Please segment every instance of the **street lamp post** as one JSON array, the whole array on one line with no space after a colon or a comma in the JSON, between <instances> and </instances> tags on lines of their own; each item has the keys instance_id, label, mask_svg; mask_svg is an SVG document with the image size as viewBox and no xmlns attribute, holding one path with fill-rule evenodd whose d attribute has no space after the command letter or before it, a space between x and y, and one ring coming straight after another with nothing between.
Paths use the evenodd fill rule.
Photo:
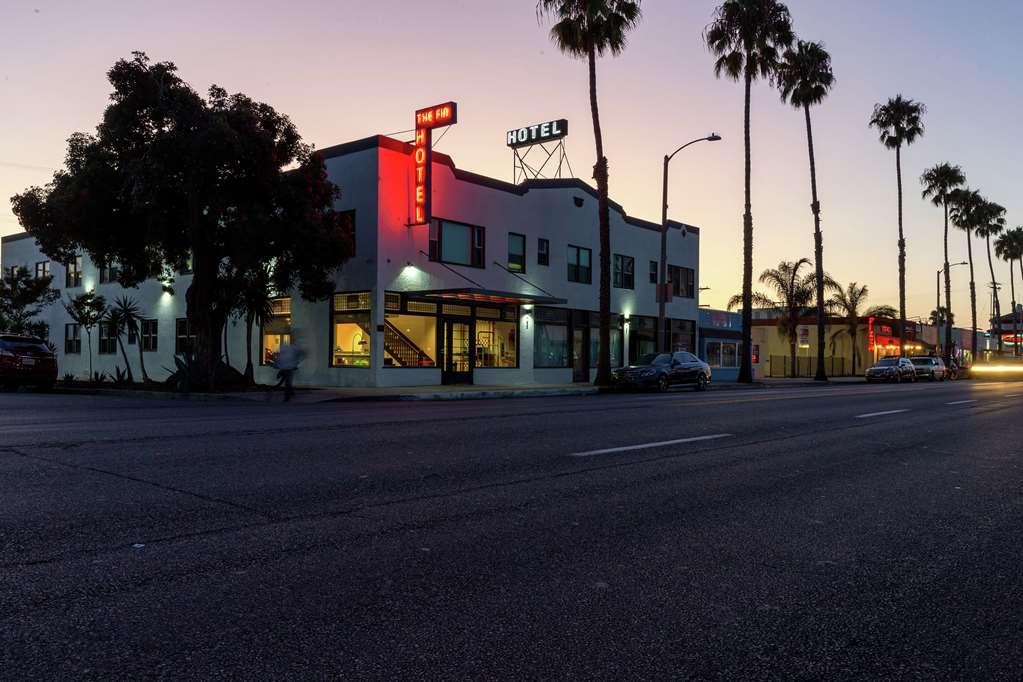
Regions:
<instances>
[{"instance_id":1,"label":"street lamp post","mask_svg":"<svg viewBox=\"0 0 1023 682\"><path fill-rule=\"evenodd\" d=\"M942 323L950 326L950 320L943 318L946 316L951 317L951 310L945 311L945 316L941 315L940 279L940 275L944 272L944 266L936 272L936 309L935 307L937 332L938 336L936 345L939 353L943 356L945 351L942 333ZM966 261L957 263L949 264L949 269L956 266L969 265Z\"/></svg>"},{"instance_id":2,"label":"street lamp post","mask_svg":"<svg viewBox=\"0 0 1023 682\"><path fill-rule=\"evenodd\" d=\"M723 139L716 133L711 133L710 135L693 140L681 146L669 155L665 155L663 161L662 208L662 225L660 243L660 249L658 299L658 331L659 339L658 348L660 352L667 352L668 334L665 328L665 310L667 294L667 242L668 220L667 214L668 208L668 173L669 163L674 156L687 147L701 141L715 142Z\"/></svg>"}]
</instances>

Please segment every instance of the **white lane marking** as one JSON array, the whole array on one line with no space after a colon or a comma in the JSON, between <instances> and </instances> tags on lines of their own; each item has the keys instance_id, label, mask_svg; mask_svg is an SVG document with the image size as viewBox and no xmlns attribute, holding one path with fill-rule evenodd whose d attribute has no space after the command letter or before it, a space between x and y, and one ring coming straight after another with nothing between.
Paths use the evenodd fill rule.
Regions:
<instances>
[{"instance_id":1,"label":"white lane marking","mask_svg":"<svg viewBox=\"0 0 1023 682\"><path fill-rule=\"evenodd\" d=\"M595 450L575 453L570 454L571 457L585 457L597 455L631 451L655 448L679 444L728 438L733 434L715 434L705 436L686 438L619 447Z\"/></svg>"},{"instance_id":2,"label":"white lane marking","mask_svg":"<svg viewBox=\"0 0 1023 682\"><path fill-rule=\"evenodd\" d=\"M1020 394L1010 394L1003 397L1007 398L1016 398L1020 397Z\"/></svg>"},{"instance_id":3,"label":"white lane marking","mask_svg":"<svg viewBox=\"0 0 1023 682\"><path fill-rule=\"evenodd\" d=\"M968 400L964 400L954 401L946 403L946 405L957 405L973 403L978 401L975 399L970 399Z\"/></svg>"},{"instance_id":4,"label":"white lane marking","mask_svg":"<svg viewBox=\"0 0 1023 682\"><path fill-rule=\"evenodd\" d=\"M854 418L859 419L863 419L882 416L901 413L908 412L908 409L897 409L891 410L878 412L868 413L855 416Z\"/></svg>"}]
</instances>

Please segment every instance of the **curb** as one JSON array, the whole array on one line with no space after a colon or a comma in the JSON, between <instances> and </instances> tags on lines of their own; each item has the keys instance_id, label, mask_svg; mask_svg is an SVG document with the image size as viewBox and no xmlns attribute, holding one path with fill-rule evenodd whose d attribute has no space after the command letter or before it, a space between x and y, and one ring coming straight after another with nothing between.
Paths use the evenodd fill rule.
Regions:
<instances>
[{"instance_id":1,"label":"curb","mask_svg":"<svg viewBox=\"0 0 1023 682\"><path fill-rule=\"evenodd\" d=\"M249 399L235 395L227 394L199 393L186 393L124 389L117 389L63 388L58 386L53 389L52 394L124 397L128 397L148 399L160 399L201 402L240 401L244 401Z\"/></svg>"}]
</instances>

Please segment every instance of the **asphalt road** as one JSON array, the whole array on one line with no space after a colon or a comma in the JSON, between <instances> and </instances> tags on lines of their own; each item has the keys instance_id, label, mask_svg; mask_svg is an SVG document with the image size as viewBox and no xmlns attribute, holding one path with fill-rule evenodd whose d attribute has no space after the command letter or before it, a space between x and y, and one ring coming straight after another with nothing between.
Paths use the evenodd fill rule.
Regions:
<instances>
[{"instance_id":1,"label":"asphalt road","mask_svg":"<svg viewBox=\"0 0 1023 682\"><path fill-rule=\"evenodd\" d=\"M860 386L460 402L305 405L211 403L27 394L0 394L0 679L57 678L638 678L642 679L781 678L1021 679L1023 667L1023 383Z\"/></svg>"}]
</instances>

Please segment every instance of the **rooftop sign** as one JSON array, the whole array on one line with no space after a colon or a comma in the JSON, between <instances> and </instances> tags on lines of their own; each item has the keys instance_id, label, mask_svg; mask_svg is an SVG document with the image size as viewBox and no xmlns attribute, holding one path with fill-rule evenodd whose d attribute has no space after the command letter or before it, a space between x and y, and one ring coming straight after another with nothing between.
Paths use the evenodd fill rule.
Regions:
<instances>
[{"instance_id":1,"label":"rooftop sign","mask_svg":"<svg viewBox=\"0 0 1023 682\"><path fill-rule=\"evenodd\" d=\"M413 150L414 180L412 225L428 224L431 218L432 200L432 129L457 123L457 103L447 102L415 111L415 138Z\"/></svg>"},{"instance_id":2,"label":"rooftop sign","mask_svg":"<svg viewBox=\"0 0 1023 682\"><path fill-rule=\"evenodd\" d=\"M566 119L559 119L541 124L536 124L508 131L506 137L508 146L514 148L527 146L563 138L568 134L568 124Z\"/></svg>"}]
</instances>

